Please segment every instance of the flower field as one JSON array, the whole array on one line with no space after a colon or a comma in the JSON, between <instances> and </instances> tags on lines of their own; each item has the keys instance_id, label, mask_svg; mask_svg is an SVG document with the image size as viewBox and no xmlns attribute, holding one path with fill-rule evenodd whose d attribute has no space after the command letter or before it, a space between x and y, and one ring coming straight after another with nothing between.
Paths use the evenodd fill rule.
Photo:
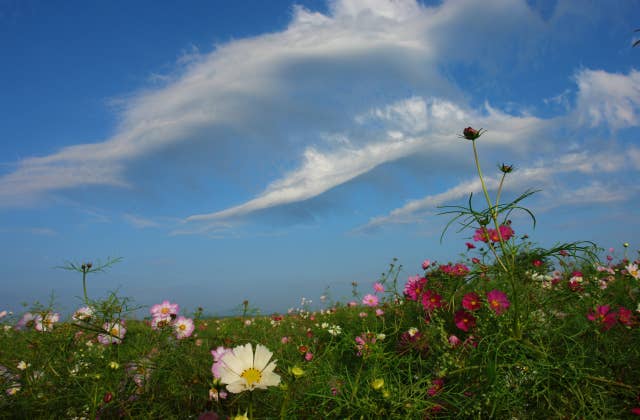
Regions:
<instances>
[{"instance_id":1,"label":"flower field","mask_svg":"<svg viewBox=\"0 0 640 420\"><path fill-rule=\"evenodd\" d=\"M170 299L146 309L147 319L137 321L128 316L134 308L128 299L113 294L105 299L91 300L87 288L87 277L117 261L100 264L70 264L64 267L82 276L84 302L70 319L63 321L52 307L35 307L23 314L0 313L0 418L75 418L328 419L334 418L379 419L475 418L522 419L607 419L634 418L640 414L639 260L626 243L620 256L612 249L606 252L589 242L562 243L547 249L538 247L509 220L513 211L523 211L535 221L534 215L520 204L533 190L508 203L499 203L502 183L514 167L501 165L502 180L493 200L482 183L487 207L480 212L469 205L443 208L443 213L453 217L447 226L469 231L469 242L461 243L462 257L452 262L425 261L407 270L394 260L382 276L365 285L353 284L353 299L348 302L325 302L322 308L311 309L308 299L287 313L260 316L244 301L242 315L220 319L204 319L199 312L186 314ZM466 128L461 136L472 144L479 177L483 180L475 144L484 131Z\"/></svg>"}]
</instances>

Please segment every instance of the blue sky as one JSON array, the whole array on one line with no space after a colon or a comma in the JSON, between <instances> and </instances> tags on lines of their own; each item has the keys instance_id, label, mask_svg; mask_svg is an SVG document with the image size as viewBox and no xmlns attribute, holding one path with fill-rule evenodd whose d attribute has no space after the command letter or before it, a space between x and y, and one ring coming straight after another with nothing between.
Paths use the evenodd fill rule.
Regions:
<instances>
[{"instance_id":1,"label":"blue sky","mask_svg":"<svg viewBox=\"0 0 640 420\"><path fill-rule=\"evenodd\" d=\"M470 145L456 137L466 125L488 129L478 144L484 170L495 189L496 163L509 162L517 167L504 188L507 198L532 187L543 190L526 203L539 219L535 230L524 216L513 217L513 228L545 246L564 241L593 240L606 249L628 242L637 250L640 154L636 136L640 120L640 48L633 49L640 7L632 1L416 0L211 1L171 2L0 1L0 138L0 307L20 312L20 302L46 301L53 291L59 309L68 313L80 304L81 278L55 267L67 261L94 261L123 256L123 262L89 279L89 293L96 298L113 289L145 306L168 298L190 311L201 305L209 314L226 314L246 299L266 313L295 307L303 296L317 301L328 286L331 298L344 301L354 280L366 291L395 256L404 267L401 280L417 272L423 259L446 261L458 258L470 233L449 233L441 245L439 238L447 219L438 215L438 206L464 203L469 193L478 191Z\"/></svg>"}]
</instances>

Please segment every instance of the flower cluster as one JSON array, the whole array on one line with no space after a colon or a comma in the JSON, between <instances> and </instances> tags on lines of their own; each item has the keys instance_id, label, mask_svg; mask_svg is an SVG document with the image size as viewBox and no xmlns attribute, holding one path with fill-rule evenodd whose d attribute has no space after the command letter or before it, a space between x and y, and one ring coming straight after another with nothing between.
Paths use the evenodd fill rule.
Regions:
<instances>
[{"instance_id":1,"label":"flower cluster","mask_svg":"<svg viewBox=\"0 0 640 420\"><path fill-rule=\"evenodd\" d=\"M171 327L177 339L184 339L190 337L195 329L195 325L192 319L182 316L178 316L179 305L166 300L161 303L152 306L150 312L152 316L151 325L153 329L160 329L166 327Z\"/></svg>"},{"instance_id":2,"label":"flower cluster","mask_svg":"<svg viewBox=\"0 0 640 420\"><path fill-rule=\"evenodd\" d=\"M481 241L486 243L490 242L495 243L500 241L500 238L505 241L507 241L512 238L515 233L511 226L503 224L504 225L500 225L498 230L489 228L483 227L476 229L473 239L475 241Z\"/></svg>"}]
</instances>

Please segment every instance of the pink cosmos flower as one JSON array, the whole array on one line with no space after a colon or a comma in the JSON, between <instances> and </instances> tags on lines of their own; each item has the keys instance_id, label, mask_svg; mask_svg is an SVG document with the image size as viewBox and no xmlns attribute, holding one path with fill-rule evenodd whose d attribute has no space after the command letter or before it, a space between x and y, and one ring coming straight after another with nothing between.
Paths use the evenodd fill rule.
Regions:
<instances>
[{"instance_id":1,"label":"pink cosmos flower","mask_svg":"<svg viewBox=\"0 0 640 420\"><path fill-rule=\"evenodd\" d=\"M374 283L373 287L376 293L380 292L381 293L385 291L384 287L381 283L377 282L375 283Z\"/></svg>"},{"instance_id":2,"label":"pink cosmos flower","mask_svg":"<svg viewBox=\"0 0 640 420\"><path fill-rule=\"evenodd\" d=\"M479 310L481 307L481 300L478 294L473 292L469 293L468 293L463 297L462 301L462 305L466 310L473 311Z\"/></svg>"},{"instance_id":3,"label":"pink cosmos flower","mask_svg":"<svg viewBox=\"0 0 640 420\"><path fill-rule=\"evenodd\" d=\"M182 316L180 316L175 320L174 325L173 324L177 340L178 339L184 339L190 337L194 331L195 327L193 320Z\"/></svg>"},{"instance_id":4,"label":"pink cosmos flower","mask_svg":"<svg viewBox=\"0 0 640 420\"><path fill-rule=\"evenodd\" d=\"M470 272L469 268L465 265L461 263L458 263L453 266L451 273L453 275L460 276L464 276Z\"/></svg>"},{"instance_id":5,"label":"pink cosmos flower","mask_svg":"<svg viewBox=\"0 0 640 420\"><path fill-rule=\"evenodd\" d=\"M591 311L586 317L591 321L596 322L602 324L602 330L608 330L612 328L616 323L618 318L618 314L614 311L610 311L610 305L601 305L596 308L596 312Z\"/></svg>"},{"instance_id":6,"label":"pink cosmos flower","mask_svg":"<svg viewBox=\"0 0 640 420\"><path fill-rule=\"evenodd\" d=\"M441 301L442 297L433 291L428 289L422 296L422 305L425 310L430 311L441 307L442 303Z\"/></svg>"},{"instance_id":7,"label":"pink cosmos flower","mask_svg":"<svg viewBox=\"0 0 640 420\"><path fill-rule=\"evenodd\" d=\"M287 344L290 340L288 336L283 336L281 339L281 343L283 344Z\"/></svg>"},{"instance_id":8,"label":"pink cosmos flower","mask_svg":"<svg viewBox=\"0 0 640 420\"><path fill-rule=\"evenodd\" d=\"M423 261L421 265L423 269L424 270L425 270L431 265L431 261L428 259L427 259Z\"/></svg>"},{"instance_id":9,"label":"pink cosmos flower","mask_svg":"<svg viewBox=\"0 0 640 420\"><path fill-rule=\"evenodd\" d=\"M418 301L424 290L427 284L427 279L418 275L414 276L410 276L404 288L404 294L407 299L414 301Z\"/></svg>"},{"instance_id":10,"label":"pink cosmos flower","mask_svg":"<svg viewBox=\"0 0 640 420\"><path fill-rule=\"evenodd\" d=\"M112 322L108 322L104 323L102 328L107 333L99 334L97 338L100 343L105 345L114 344L120 344L122 341L126 333L126 329L121 321L116 321Z\"/></svg>"},{"instance_id":11,"label":"pink cosmos flower","mask_svg":"<svg viewBox=\"0 0 640 420\"><path fill-rule=\"evenodd\" d=\"M313 353L309 352L307 352L304 357L306 361L310 361L312 360L314 356Z\"/></svg>"},{"instance_id":12,"label":"pink cosmos flower","mask_svg":"<svg viewBox=\"0 0 640 420\"><path fill-rule=\"evenodd\" d=\"M362 301L363 304L371 307L375 307L379 304L379 299L376 295L368 294L366 295L365 295Z\"/></svg>"},{"instance_id":13,"label":"pink cosmos flower","mask_svg":"<svg viewBox=\"0 0 640 420\"><path fill-rule=\"evenodd\" d=\"M350 307L354 307L357 306L357 302L353 301L349 301L351 302L348 302L348 306Z\"/></svg>"},{"instance_id":14,"label":"pink cosmos flower","mask_svg":"<svg viewBox=\"0 0 640 420\"><path fill-rule=\"evenodd\" d=\"M377 316L382 316L384 315L384 311L383 310L378 308L378 309L375 310L376 317Z\"/></svg>"},{"instance_id":15,"label":"pink cosmos flower","mask_svg":"<svg viewBox=\"0 0 640 420\"><path fill-rule=\"evenodd\" d=\"M369 315L365 312L361 312L357 315L359 315L359 317L363 318L368 316Z\"/></svg>"},{"instance_id":16,"label":"pink cosmos flower","mask_svg":"<svg viewBox=\"0 0 640 420\"><path fill-rule=\"evenodd\" d=\"M493 290L487 293L487 300L491 309L498 315L502 314L509 308L510 304L506 294L499 290Z\"/></svg>"},{"instance_id":17,"label":"pink cosmos flower","mask_svg":"<svg viewBox=\"0 0 640 420\"><path fill-rule=\"evenodd\" d=\"M476 327L476 321L474 317L469 313L464 310L458 310L454 316L454 321L456 326L463 331L468 332L470 328Z\"/></svg>"},{"instance_id":18,"label":"pink cosmos flower","mask_svg":"<svg viewBox=\"0 0 640 420\"><path fill-rule=\"evenodd\" d=\"M513 237L515 233L511 226L507 225L500 225L499 228L500 235L501 235L503 240L506 241Z\"/></svg>"},{"instance_id":19,"label":"pink cosmos flower","mask_svg":"<svg viewBox=\"0 0 640 420\"><path fill-rule=\"evenodd\" d=\"M179 311L179 305L170 303L167 299L160 304L153 305L150 309L151 314L153 318L163 318L170 317L175 318Z\"/></svg>"}]
</instances>

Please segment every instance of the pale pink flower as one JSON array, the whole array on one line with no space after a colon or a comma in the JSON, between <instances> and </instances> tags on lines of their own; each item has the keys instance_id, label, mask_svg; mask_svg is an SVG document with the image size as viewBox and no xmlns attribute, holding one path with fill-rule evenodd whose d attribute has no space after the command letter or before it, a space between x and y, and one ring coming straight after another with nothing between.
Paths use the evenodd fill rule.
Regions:
<instances>
[{"instance_id":1,"label":"pale pink flower","mask_svg":"<svg viewBox=\"0 0 640 420\"><path fill-rule=\"evenodd\" d=\"M26 312L17 323L16 322L15 328L20 330L21 329L29 328L34 326L36 318L36 315L30 312Z\"/></svg>"},{"instance_id":2,"label":"pale pink flower","mask_svg":"<svg viewBox=\"0 0 640 420\"><path fill-rule=\"evenodd\" d=\"M431 265L431 261L429 259L425 259L422 263L422 267L424 271L425 270Z\"/></svg>"},{"instance_id":3,"label":"pale pink flower","mask_svg":"<svg viewBox=\"0 0 640 420\"><path fill-rule=\"evenodd\" d=\"M306 352L304 357L305 357L306 362L307 361L311 361L313 359L314 355L310 352Z\"/></svg>"},{"instance_id":4,"label":"pale pink flower","mask_svg":"<svg viewBox=\"0 0 640 420\"><path fill-rule=\"evenodd\" d=\"M370 294L366 294L368 295L365 295L362 301L363 304L368 306L373 307L377 306L379 302L379 298L377 296Z\"/></svg>"},{"instance_id":5,"label":"pale pink flower","mask_svg":"<svg viewBox=\"0 0 640 420\"><path fill-rule=\"evenodd\" d=\"M179 311L179 305L170 303L167 299L160 304L153 305L150 310L152 317L156 318L157 317L163 318L166 317L170 317L175 318Z\"/></svg>"},{"instance_id":6,"label":"pale pink flower","mask_svg":"<svg viewBox=\"0 0 640 420\"><path fill-rule=\"evenodd\" d=\"M220 346L214 350L210 350L214 360L211 370L214 377L219 379L221 377L221 373L220 368L224 365L221 360L223 356L231 352L233 350Z\"/></svg>"},{"instance_id":7,"label":"pale pink flower","mask_svg":"<svg viewBox=\"0 0 640 420\"><path fill-rule=\"evenodd\" d=\"M375 310L376 317L377 316L382 316L384 315L384 311L383 310L378 308L378 309Z\"/></svg>"},{"instance_id":8,"label":"pale pink flower","mask_svg":"<svg viewBox=\"0 0 640 420\"><path fill-rule=\"evenodd\" d=\"M350 307L354 307L357 306L357 302L353 301L349 301L351 302L348 302L348 306Z\"/></svg>"},{"instance_id":9,"label":"pale pink flower","mask_svg":"<svg viewBox=\"0 0 640 420\"><path fill-rule=\"evenodd\" d=\"M287 344L290 340L288 336L283 336L281 339L281 343L283 344Z\"/></svg>"},{"instance_id":10,"label":"pale pink flower","mask_svg":"<svg viewBox=\"0 0 640 420\"><path fill-rule=\"evenodd\" d=\"M360 312L359 314L359 318L360 317L362 318L367 317L368 314L365 312Z\"/></svg>"},{"instance_id":11,"label":"pale pink flower","mask_svg":"<svg viewBox=\"0 0 640 420\"><path fill-rule=\"evenodd\" d=\"M117 321L109 323L109 322L103 324L103 329L108 333L104 334L99 334L97 338L100 343L105 345L112 344L120 344L125 335L127 330L121 322L122 321Z\"/></svg>"},{"instance_id":12,"label":"pale pink flower","mask_svg":"<svg viewBox=\"0 0 640 420\"><path fill-rule=\"evenodd\" d=\"M183 339L187 338L191 336L195 328L194 323L192 319L180 316L175 321L173 325L177 340L178 339Z\"/></svg>"},{"instance_id":13,"label":"pale pink flower","mask_svg":"<svg viewBox=\"0 0 640 420\"><path fill-rule=\"evenodd\" d=\"M381 283L377 282L375 283L374 283L373 287L376 293L381 293L385 291L384 287Z\"/></svg>"},{"instance_id":14,"label":"pale pink flower","mask_svg":"<svg viewBox=\"0 0 640 420\"><path fill-rule=\"evenodd\" d=\"M41 314L36 315L35 322L35 329L44 332L48 332L52 330L55 323L59 321L60 315L57 313L47 312L44 316L40 315Z\"/></svg>"}]
</instances>

